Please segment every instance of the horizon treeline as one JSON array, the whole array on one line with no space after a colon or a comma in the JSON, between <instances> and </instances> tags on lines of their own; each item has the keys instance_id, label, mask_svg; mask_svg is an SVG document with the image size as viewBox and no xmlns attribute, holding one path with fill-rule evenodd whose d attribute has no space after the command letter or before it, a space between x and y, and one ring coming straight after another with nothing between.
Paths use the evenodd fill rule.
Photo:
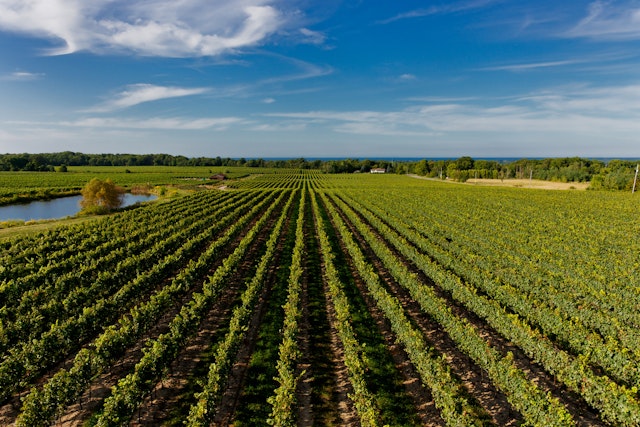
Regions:
<instances>
[{"instance_id":1,"label":"horizon treeline","mask_svg":"<svg viewBox=\"0 0 640 427\"><path fill-rule=\"evenodd\" d=\"M341 160L307 160L303 158L282 159L201 157L176 156L167 154L89 154L67 151L65 152L32 154L28 153L16 154L0 154L0 171L66 171L66 166L208 166L313 169L318 169L326 173L366 173L375 168L383 168L389 173L405 174L410 173L429 177L454 180L464 182L471 178L508 179L534 179L565 182L591 182L590 189L613 189L620 190L631 189L638 161L615 159L606 161L579 157L532 159L525 158L511 161L476 159L466 156L455 159L425 159L417 161L380 160L346 158Z\"/></svg>"}]
</instances>

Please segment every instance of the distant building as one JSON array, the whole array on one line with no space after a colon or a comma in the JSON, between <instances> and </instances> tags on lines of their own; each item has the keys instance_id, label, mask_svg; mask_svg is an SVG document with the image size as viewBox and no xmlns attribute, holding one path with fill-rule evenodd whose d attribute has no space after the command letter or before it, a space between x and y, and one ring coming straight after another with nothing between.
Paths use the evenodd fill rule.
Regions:
<instances>
[{"instance_id":1,"label":"distant building","mask_svg":"<svg viewBox=\"0 0 640 427\"><path fill-rule=\"evenodd\" d=\"M226 176L224 174L220 173L220 174L211 175L210 180L219 180L221 181L226 179Z\"/></svg>"},{"instance_id":2,"label":"distant building","mask_svg":"<svg viewBox=\"0 0 640 427\"><path fill-rule=\"evenodd\" d=\"M386 173L386 169L384 168L372 168L370 171L370 173Z\"/></svg>"}]
</instances>

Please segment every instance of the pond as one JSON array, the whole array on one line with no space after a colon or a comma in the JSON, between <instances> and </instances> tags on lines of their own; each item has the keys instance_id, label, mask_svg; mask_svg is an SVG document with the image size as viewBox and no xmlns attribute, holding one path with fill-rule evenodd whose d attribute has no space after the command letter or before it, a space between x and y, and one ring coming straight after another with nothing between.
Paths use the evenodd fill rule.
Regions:
<instances>
[{"instance_id":1,"label":"pond","mask_svg":"<svg viewBox=\"0 0 640 427\"><path fill-rule=\"evenodd\" d=\"M15 220L30 220L53 219L74 215L79 212L80 208L79 203L83 196L80 195L76 196L66 197L43 201L37 201L26 204L19 204L0 207L0 221ZM158 197L154 195L136 195L125 192L122 207L129 206L139 202L154 200Z\"/></svg>"}]
</instances>

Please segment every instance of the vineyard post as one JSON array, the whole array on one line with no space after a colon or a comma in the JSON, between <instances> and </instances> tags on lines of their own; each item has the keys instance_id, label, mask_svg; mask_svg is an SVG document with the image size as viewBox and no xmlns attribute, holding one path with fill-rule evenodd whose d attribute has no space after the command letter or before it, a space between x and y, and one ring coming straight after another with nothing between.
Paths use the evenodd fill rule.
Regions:
<instances>
[{"instance_id":1,"label":"vineyard post","mask_svg":"<svg viewBox=\"0 0 640 427\"><path fill-rule=\"evenodd\" d=\"M634 194L635 193L636 185L638 174L640 168L640 164L637 164L636 170L635 173L634 181L632 190L632 194Z\"/></svg>"}]
</instances>

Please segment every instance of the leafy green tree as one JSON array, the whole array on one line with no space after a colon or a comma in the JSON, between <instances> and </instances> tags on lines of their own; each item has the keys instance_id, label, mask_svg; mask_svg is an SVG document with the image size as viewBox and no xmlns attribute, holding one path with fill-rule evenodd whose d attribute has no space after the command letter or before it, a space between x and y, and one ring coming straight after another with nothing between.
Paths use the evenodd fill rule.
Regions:
<instances>
[{"instance_id":1,"label":"leafy green tree","mask_svg":"<svg viewBox=\"0 0 640 427\"><path fill-rule=\"evenodd\" d=\"M81 192L83 198L80 203L83 212L100 214L107 213L120 207L123 201L122 197L124 193L124 189L116 185L108 178L104 181L94 178L84 186Z\"/></svg>"},{"instance_id":2,"label":"leafy green tree","mask_svg":"<svg viewBox=\"0 0 640 427\"><path fill-rule=\"evenodd\" d=\"M426 176L430 171L430 168L428 163L427 160L423 159L418 162L415 167L414 170L415 173L422 176Z\"/></svg>"},{"instance_id":3,"label":"leafy green tree","mask_svg":"<svg viewBox=\"0 0 640 427\"><path fill-rule=\"evenodd\" d=\"M468 156L464 156L459 158L455 161L455 168L462 171L466 170L470 170L473 169L474 165L474 159Z\"/></svg>"}]
</instances>

